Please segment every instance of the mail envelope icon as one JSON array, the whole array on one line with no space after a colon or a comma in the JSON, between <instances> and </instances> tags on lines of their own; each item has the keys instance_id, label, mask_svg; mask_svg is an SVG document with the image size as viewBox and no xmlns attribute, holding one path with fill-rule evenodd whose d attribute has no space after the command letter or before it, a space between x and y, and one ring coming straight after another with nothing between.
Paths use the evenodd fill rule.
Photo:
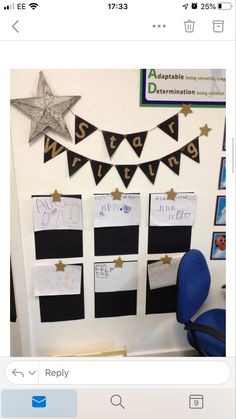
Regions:
<instances>
[{"instance_id":1,"label":"mail envelope icon","mask_svg":"<svg viewBox=\"0 0 236 419\"><path fill-rule=\"evenodd\" d=\"M46 396L32 396L32 407L35 408L46 408Z\"/></svg>"}]
</instances>

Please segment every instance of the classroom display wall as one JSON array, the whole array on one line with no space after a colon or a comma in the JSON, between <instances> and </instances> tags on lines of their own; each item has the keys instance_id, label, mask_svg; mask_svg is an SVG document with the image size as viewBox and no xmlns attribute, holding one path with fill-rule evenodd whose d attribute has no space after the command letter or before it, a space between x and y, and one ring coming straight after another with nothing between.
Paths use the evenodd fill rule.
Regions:
<instances>
[{"instance_id":1,"label":"classroom display wall","mask_svg":"<svg viewBox=\"0 0 236 419\"><path fill-rule=\"evenodd\" d=\"M159 129L154 129L148 133L141 157L137 156L128 143L124 140L110 160L101 131L96 131L87 138L77 144L50 130L48 136L71 150L95 160L115 164L137 164L159 158L175 151L199 135L199 128L207 124L212 130L208 136L200 136L199 141L200 164L182 155L179 176L161 162L154 186L138 167L127 190L114 166L97 186L90 165L86 164L69 178L66 153L62 153L45 164L43 160L44 134L29 145L30 118L13 106L11 110L12 172L12 219L11 252L16 304L23 356L44 356L93 352L126 348L129 356L173 354L192 349L188 344L183 326L177 323L174 311L166 313L153 313L152 308L146 312L147 280L147 263L158 260L167 254L172 257L183 255L183 251L173 253L148 251L149 221L149 202L151 193L164 193L172 188L177 192L196 192L197 201L195 222L191 229L190 247L201 250L207 259L212 280L209 296L201 311L214 307L226 307L221 287L225 282L225 260L210 260L213 232L226 230L224 226L214 226L216 195L225 195L225 191L218 188L221 160L226 154L222 149L225 118L225 108L192 108L193 112L187 116L179 115L179 142L176 141ZM82 237L83 257L60 258L66 264L83 265L83 292L84 318L75 320L42 322L40 315L40 298L34 296L34 265L56 264L58 259L36 259L33 214L31 196L51 195L55 189L64 195L82 195L83 224ZM126 261L138 261L137 307L135 315L107 317L97 317L95 310L94 279L94 262L113 262L120 254L95 256L93 202L93 194L109 194L117 188L124 193L140 194L141 210L138 243L138 253L122 254L122 259ZM180 108L166 107L139 107L140 70L53 70L45 69L43 74L55 95L81 95L81 99L72 107L72 112L102 129L113 132L141 132L153 128L178 112ZM11 98L26 98L36 94L39 70L11 70ZM64 118L73 139L75 118L71 112L67 112ZM103 309L103 300L97 301L101 313ZM156 303L152 299L150 308Z\"/></svg>"}]
</instances>

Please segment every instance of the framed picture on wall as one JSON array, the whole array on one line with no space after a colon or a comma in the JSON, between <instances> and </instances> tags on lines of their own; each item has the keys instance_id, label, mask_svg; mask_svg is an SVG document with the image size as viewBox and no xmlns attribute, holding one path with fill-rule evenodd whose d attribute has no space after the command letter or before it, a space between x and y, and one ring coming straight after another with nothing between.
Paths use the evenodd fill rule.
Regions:
<instances>
[{"instance_id":1,"label":"framed picture on wall","mask_svg":"<svg viewBox=\"0 0 236 419\"><path fill-rule=\"evenodd\" d=\"M226 258L226 233L224 232L213 232L211 250L211 257L209 257L213 260L225 260Z\"/></svg>"},{"instance_id":2,"label":"framed picture on wall","mask_svg":"<svg viewBox=\"0 0 236 419\"><path fill-rule=\"evenodd\" d=\"M226 151L226 121L225 119L224 129L223 138L223 142L222 151Z\"/></svg>"},{"instance_id":3,"label":"framed picture on wall","mask_svg":"<svg viewBox=\"0 0 236 419\"><path fill-rule=\"evenodd\" d=\"M220 172L219 181L218 189L226 189L226 158L224 157L222 157L221 162Z\"/></svg>"},{"instance_id":4,"label":"framed picture on wall","mask_svg":"<svg viewBox=\"0 0 236 419\"><path fill-rule=\"evenodd\" d=\"M215 216L214 221L214 225L226 225L226 196L217 196L216 203Z\"/></svg>"}]
</instances>

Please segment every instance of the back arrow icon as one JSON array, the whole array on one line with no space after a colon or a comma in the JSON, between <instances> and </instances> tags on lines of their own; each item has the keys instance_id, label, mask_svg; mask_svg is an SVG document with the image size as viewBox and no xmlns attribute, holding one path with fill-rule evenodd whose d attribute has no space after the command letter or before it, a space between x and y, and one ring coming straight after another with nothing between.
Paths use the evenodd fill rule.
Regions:
<instances>
[{"instance_id":1,"label":"back arrow icon","mask_svg":"<svg viewBox=\"0 0 236 419\"><path fill-rule=\"evenodd\" d=\"M24 379L24 375L23 372L15 370L17 369L15 368L12 372L14 376L17 376L17 374L21 374Z\"/></svg>"},{"instance_id":2,"label":"back arrow icon","mask_svg":"<svg viewBox=\"0 0 236 419\"><path fill-rule=\"evenodd\" d=\"M18 33L20 32L16 29L15 25L20 21L18 19L12 26L13 29Z\"/></svg>"}]
</instances>

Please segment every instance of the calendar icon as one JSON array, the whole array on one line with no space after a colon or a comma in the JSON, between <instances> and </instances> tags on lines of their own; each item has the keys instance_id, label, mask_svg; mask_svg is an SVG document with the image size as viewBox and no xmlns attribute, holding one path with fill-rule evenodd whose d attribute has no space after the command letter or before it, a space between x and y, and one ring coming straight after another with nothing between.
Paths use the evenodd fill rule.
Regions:
<instances>
[{"instance_id":1,"label":"calendar icon","mask_svg":"<svg viewBox=\"0 0 236 419\"><path fill-rule=\"evenodd\" d=\"M203 402L204 400L203 395L190 395L189 398L189 408L192 409L203 409Z\"/></svg>"}]
</instances>

